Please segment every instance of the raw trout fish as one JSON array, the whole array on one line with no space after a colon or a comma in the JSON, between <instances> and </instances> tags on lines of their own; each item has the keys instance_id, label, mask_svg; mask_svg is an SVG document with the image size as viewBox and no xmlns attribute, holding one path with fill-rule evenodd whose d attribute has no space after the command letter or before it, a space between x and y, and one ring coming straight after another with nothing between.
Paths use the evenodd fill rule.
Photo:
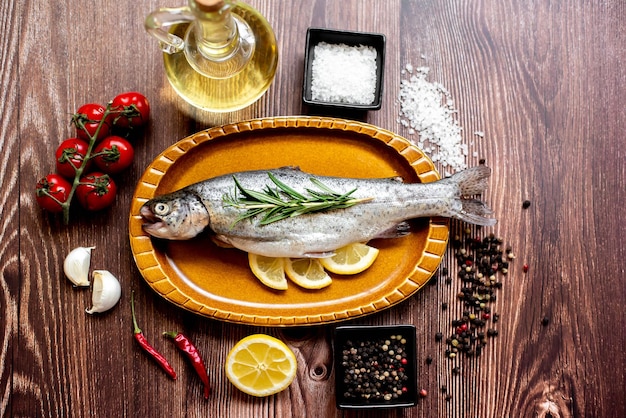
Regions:
<instances>
[{"instance_id":1,"label":"raw trout fish","mask_svg":"<svg viewBox=\"0 0 626 418\"><path fill-rule=\"evenodd\" d=\"M432 183L404 183L397 178L381 179L360 179L318 176L301 171L297 168L287 167L271 170L247 171L220 176L193 184L172 193L153 198L142 206L140 212L145 221L143 229L154 237L172 240L187 240L208 229L214 240L224 246L234 247L247 252L272 257L315 258L332 256L335 250L352 243L369 241L375 238L389 238L409 234L408 220L421 217L453 217L469 223L486 226L494 225L496 220L487 216L493 213L485 203L471 197L481 194L486 188L491 169L482 164ZM310 211L263 224L263 214L245 216L251 209L232 203L245 197L242 191L251 191L288 201L294 197L277 187L277 181L288 186L290 191L307 198L323 189L334 192L350 202L342 207L330 207L316 212Z\"/></svg>"}]
</instances>

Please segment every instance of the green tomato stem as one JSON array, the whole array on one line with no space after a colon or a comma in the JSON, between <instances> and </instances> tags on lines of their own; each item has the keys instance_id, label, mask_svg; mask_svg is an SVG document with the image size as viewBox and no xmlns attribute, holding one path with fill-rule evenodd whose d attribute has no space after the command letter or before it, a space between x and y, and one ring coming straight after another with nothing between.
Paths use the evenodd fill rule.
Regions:
<instances>
[{"instance_id":1,"label":"green tomato stem","mask_svg":"<svg viewBox=\"0 0 626 418\"><path fill-rule=\"evenodd\" d=\"M78 128L83 130L87 135L89 139L88 148L86 153L80 166L75 169L75 176L67 200L62 204L63 220L65 225L69 224L70 210L71 203L76 190L80 184L80 180L88 162L92 157L92 152L96 142L96 139L103 125L107 120L110 114L115 112L111 108L111 103L108 103L103 114L103 116L98 125L93 135L91 135L84 125L83 121L79 118L76 122Z\"/></svg>"}]
</instances>

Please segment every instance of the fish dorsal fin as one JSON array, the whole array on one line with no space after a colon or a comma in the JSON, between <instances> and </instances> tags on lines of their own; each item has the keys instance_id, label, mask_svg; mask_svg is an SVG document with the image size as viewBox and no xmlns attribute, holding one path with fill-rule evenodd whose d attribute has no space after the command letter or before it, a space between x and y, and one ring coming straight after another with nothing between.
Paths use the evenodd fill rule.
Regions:
<instances>
[{"instance_id":1,"label":"fish dorsal fin","mask_svg":"<svg viewBox=\"0 0 626 418\"><path fill-rule=\"evenodd\" d=\"M301 166L292 165L289 165L285 166L279 167L279 170L285 170L302 171L300 167Z\"/></svg>"}]
</instances>

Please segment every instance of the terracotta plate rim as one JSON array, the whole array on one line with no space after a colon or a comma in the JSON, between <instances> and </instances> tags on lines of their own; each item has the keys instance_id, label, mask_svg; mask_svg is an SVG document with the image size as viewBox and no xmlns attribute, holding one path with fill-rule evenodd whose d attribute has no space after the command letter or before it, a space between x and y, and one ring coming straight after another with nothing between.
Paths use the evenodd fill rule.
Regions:
<instances>
[{"instance_id":1,"label":"terracotta plate rim","mask_svg":"<svg viewBox=\"0 0 626 418\"><path fill-rule=\"evenodd\" d=\"M333 313L321 315L313 310L305 315L258 316L243 312L237 312L237 305L228 310L209 306L195 299L194 290L175 286L160 264L152 238L142 230L142 217L138 214L140 206L153 197L161 181L177 160L198 145L217 138L223 139L235 134L257 130L271 130L285 128L338 130L364 135L389 147L409 164L421 182L425 183L439 180L440 176L430 158L406 139L385 129L367 123L337 118L306 116L286 116L255 119L215 127L200 131L181 140L164 150L146 169L137 184L131 203L129 222L129 235L132 254L140 273L149 286L158 294L178 307L206 317L234 323L264 326L292 326L315 325L343 321L374 313L391 307L407 299L424 286L437 270L446 250L449 236L449 221L444 218L432 218L428 220L427 235L424 250L411 273L385 295L364 306L351 306Z\"/></svg>"}]
</instances>

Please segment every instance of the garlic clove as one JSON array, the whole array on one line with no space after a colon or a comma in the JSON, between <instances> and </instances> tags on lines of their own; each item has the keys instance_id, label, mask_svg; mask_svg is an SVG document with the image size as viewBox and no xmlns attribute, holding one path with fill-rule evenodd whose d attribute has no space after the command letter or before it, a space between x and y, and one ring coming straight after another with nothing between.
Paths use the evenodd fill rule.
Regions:
<instances>
[{"instance_id":1,"label":"garlic clove","mask_svg":"<svg viewBox=\"0 0 626 418\"><path fill-rule=\"evenodd\" d=\"M77 247L70 251L70 253L65 258L63 266L64 272L67 278L76 286L85 287L90 285L89 276L89 271L91 256L91 251L96 247Z\"/></svg>"},{"instance_id":2,"label":"garlic clove","mask_svg":"<svg viewBox=\"0 0 626 418\"><path fill-rule=\"evenodd\" d=\"M114 307L121 297L121 287L119 281L113 274L106 270L94 270L92 274L93 280L92 303L92 307L85 311L90 314L104 312Z\"/></svg>"}]
</instances>

